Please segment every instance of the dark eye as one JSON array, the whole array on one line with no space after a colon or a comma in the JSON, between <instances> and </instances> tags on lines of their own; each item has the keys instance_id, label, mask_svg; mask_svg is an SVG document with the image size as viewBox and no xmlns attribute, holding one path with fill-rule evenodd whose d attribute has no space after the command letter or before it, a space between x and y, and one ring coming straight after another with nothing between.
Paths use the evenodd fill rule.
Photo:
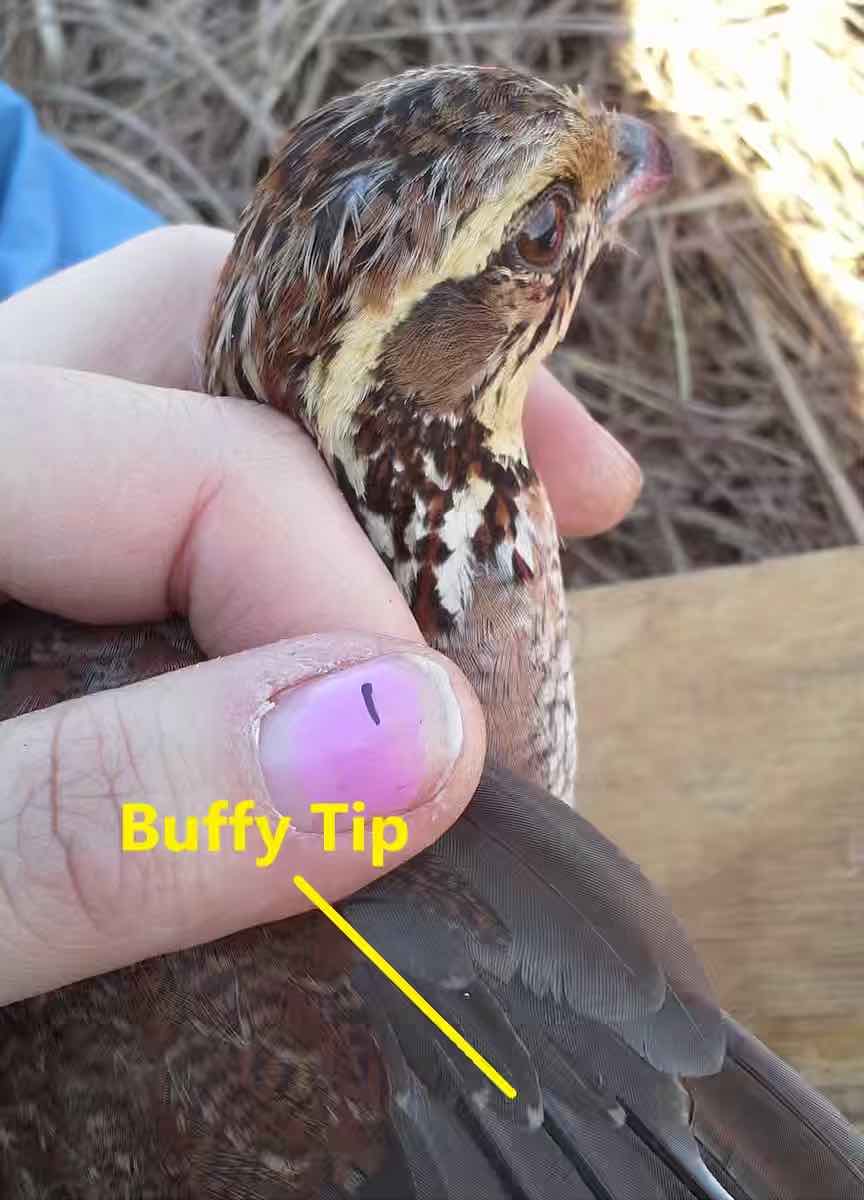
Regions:
<instances>
[{"instance_id":1,"label":"dark eye","mask_svg":"<svg viewBox=\"0 0 864 1200\"><path fill-rule=\"evenodd\" d=\"M546 271L557 267L565 241L567 219L572 209L572 204L566 192L557 190L550 193L536 205L513 240L512 245L519 259L530 268Z\"/></svg>"}]
</instances>

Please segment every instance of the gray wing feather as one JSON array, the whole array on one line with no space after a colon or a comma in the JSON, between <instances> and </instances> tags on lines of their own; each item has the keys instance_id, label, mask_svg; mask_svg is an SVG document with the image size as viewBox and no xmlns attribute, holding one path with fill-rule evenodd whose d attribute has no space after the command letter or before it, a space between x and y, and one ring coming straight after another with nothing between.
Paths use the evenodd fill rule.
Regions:
<instances>
[{"instance_id":1,"label":"gray wing feather","mask_svg":"<svg viewBox=\"0 0 864 1200\"><path fill-rule=\"evenodd\" d=\"M714 1171L734 1196L754 1200L860 1200L864 1195L864 1139L827 1100L752 1035L727 1016L728 1051L721 1071L709 1077L686 1082L694 1102L694 1130Z\"/></svg>"},{"instance_id":2,"label":"gray wing feather","mask_svg":"<svg viewBox=\"0 0 864 1200\"><path fill-rule=\"evenodd\" d=\"M398 872L345 906L350 918L521 1093L511 1104L401 996L364 966L356 977L395 1081L391 1112L418 1200L471 1200L479 1196L524 1200L563 1196L596 1200L834 1200L864 1200L864 1142L835 1111L722 1013L680 925L642 873L582 817L507 772L488 769L464 817L430 851L447 892L436 914L435 889L401 891ZM453 895L461 885L465 901L461 921L453 918ZM749 1111L746 1118L735 1117L739 1099ZM809 1174L799 1166L807 1155Z\"/></svg>"}]
</instances>

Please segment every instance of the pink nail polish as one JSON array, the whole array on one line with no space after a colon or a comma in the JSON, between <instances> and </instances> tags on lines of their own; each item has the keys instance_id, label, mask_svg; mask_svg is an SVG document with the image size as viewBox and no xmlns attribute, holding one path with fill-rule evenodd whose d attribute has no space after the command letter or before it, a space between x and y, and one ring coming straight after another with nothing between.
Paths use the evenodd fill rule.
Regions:
<instances>
[{"instance_id":1,"label":"pink nail polish","mask_svg":"<svg viewBox=\"0 0 864 1200\"><path fill-rule=\"evenodd\" d=\"M311 804L330 803L348 804L349 812L336 818L336 829L350 829L355 802L363 801L366 816L397 814L413 809L431 798L449 775L460 753L463 735L461 712L447 672L433 660L417 655L403 654L379 658L311 681L279 695L261 723L259 746L260 762L273 806L282 814L292 816L294 829L318 832L323 828L321 816L308 811Z\"/></svg>"}]
</instances>

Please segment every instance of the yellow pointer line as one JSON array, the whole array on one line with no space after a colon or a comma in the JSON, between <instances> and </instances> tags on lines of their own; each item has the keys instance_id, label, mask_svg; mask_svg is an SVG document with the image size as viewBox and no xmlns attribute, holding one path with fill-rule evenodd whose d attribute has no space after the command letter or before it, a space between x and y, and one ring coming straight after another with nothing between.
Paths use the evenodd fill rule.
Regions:
<instances>
[{"instance_id":1,"label":"yellow pointer line","mask_svg":"<svg viewBox=\"0 0 864 1200\"><path fill-rule=\"evenodd\" d=\"M469 1059L508 1099L513 1100L517 1094L516 1089L434 1008L425 999L334 907L302 876L295 874L293 881L298 890L320 910L425 1016L461 1050Z\"/></svg>"}]
</instances>

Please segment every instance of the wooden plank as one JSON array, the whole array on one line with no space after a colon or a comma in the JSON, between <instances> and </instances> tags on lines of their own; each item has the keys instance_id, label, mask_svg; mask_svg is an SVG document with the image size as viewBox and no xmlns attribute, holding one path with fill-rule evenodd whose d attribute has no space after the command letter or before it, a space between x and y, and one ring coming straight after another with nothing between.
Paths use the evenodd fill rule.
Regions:
<instances>
[{"instance_id":1,"label":"wooden plank","mask_svg":"<svg viewBox=\"0 0 864 1200\"><path fill-rule=\"evenodd\" d=\"M864 549L848 549L570 594L570 610L581 724L580 808L631 855L669 896L698 947L725 1007L819 1087L851 1118L864 1125Z\"/></svg>"}]
</instances>

